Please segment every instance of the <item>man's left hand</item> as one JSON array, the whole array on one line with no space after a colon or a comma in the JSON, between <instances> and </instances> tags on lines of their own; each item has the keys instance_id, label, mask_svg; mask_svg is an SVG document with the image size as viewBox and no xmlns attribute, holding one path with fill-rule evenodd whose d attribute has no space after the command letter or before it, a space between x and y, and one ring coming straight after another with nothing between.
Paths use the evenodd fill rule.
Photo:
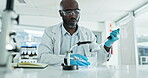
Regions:
<instances>
[{"instance_id":1,"label":"man's left hand","mask_svg":"<svg viewBox=\"0 0 148 78\"><path fill-rule=\"evenodd\" d=\"M70 55L71 59L70 60L70 64L73 65L86 66L90 65L90 62L88 62L88 58L82 55L78 54L74 54Z\"/></svg>"},{"instance_id":2,"label":"man's left hand","mask_svg":"<svg viewBox=\"0 0 148 78\"><path fill-rule=\"evenodd\" d=\"M109 39L109 40L105 42L105 46L107 47L111 47L112 43L118 40L119 39L117 35L119 35L120 29L118 27L118 29L111 32L110 35L111 39Z\"/></svg>"}]
</instances>

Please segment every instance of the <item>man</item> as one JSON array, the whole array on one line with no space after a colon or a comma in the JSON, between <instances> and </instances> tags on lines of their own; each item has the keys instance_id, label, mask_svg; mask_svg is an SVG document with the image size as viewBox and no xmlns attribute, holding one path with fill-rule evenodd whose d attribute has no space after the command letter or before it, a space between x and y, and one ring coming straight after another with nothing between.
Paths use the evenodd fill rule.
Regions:
<instances>
[{"instance_id":1,"label":"man","mask_svg":"<svg viewBox=\"0 0 148 78\"><path fill-rule=\"evenodd\" d=\"M63 22L57 25L49 27L46 29L45 30L42 39L41 43L38 50L38 62L45 63L52 65L64 63L63 62L64 57L59 56L61 55L65 55L66 52L70 50L71 47L80 41L90 41L93 43L89 44L83 45L76 47L73 50L73 54L71 55L71 59L72 58L76 56L86 61L85 62L72 59L70 60L70 64L75 65L86 66L90 65L89 60L88 61L87 57L91 56L91 51L97 50L95 51L98 51L99 50L98 57L99 55L99 58L98 63L101 64L109 60L110 56L110 49L111 45L114 41L118 40L117 34L119 34L119 31L117 30L113 31L110 35L112 38L106 42L104 46L101 46L101 47L100 51L99 48L100 47L96 42L96 40L94 34L88 29L79 26L78 23L80 16L80 11L79 6L76 0L62 0L60 4L60 8L59 13L62 18Z\"/></svg>"}]
</instances>

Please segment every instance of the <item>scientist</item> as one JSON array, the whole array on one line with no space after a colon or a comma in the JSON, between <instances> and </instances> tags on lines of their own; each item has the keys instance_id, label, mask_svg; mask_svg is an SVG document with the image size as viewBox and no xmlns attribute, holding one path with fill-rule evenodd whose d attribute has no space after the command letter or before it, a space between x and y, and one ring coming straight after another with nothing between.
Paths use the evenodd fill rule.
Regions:
<instances>
[{"instance_id":1,"label":"scientist","mask_svg":"<svg viewBox=\"0 0 148 78\"><path fill-rule=\"evenodd\" d=\"M96 39L93 33L88 29L78 25L78 23L80 16L80 9L77 1L75 0L62 0L60 3L60 8L59 13L62 18L63 22L59 24L46 28L42 37L42 40L39 46L38 51L38 62L42 63L46 63L52 65L60 64L63 63L63 59L65 58L60 55L65 55L66 52L70 50L71 47L80 41L89 41L93 42L91 44L81 45L73 49L73 54L71 55L71 59L72 58L76 56L86 61L81 61L72 59L70 60L70 64L73 65L87 66L91 64L90 63L88 59L86 58L91 56L91 52L94 51L94 50L99 52L98 55L98 64L102 64L108 60L109 60L110 56L110 51L109 53L112 43L118 40L117 34L118 36L119 32L118 30L114 30L114 31L110 33L110 35L112 38L110 40L106 41L104 45L100 47L99 44L96 43Z\"/></svg>"}]
</instances>

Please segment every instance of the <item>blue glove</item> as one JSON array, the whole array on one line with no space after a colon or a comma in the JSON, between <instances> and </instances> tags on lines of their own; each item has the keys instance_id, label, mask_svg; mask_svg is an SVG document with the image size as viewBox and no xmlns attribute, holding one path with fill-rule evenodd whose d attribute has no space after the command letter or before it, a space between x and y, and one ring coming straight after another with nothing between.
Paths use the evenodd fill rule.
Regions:
<instances>
[{"instance_id":1,"label":"blue glove","mask_svg":"<svg viewBox=\"0 0 148 78\"><path fill-rule=\"evenodd\" d=\"M117 36L119 33L120 29L118 27L118 29L113 31L110 33L111 39L109 39L109 40L105 42L105 46L107 47L111 47L112 43L118 40L119 38Z\"/></svg>"},{"instance_id":2,"label":"blue glove","mask_svg":"<svg viewBox=\"0 0 148 78\"><path fill-rule=\"evenodd\" d=\"M70 64L73 65L86 66L90 65L90 62L88 62L88 58L82 55L78 54L74 54L70 55L71 59L70 60Z\"/></svg>"}]
</instances>

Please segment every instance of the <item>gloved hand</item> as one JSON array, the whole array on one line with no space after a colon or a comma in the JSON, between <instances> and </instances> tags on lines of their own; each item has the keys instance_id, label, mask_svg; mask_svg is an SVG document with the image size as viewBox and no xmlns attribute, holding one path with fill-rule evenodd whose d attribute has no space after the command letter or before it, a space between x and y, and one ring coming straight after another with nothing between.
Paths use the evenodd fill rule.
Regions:
<instances>
[{"instance_id":1,"label":"gloved hand","mask_svg":"<svg viewBox=\"0 0 148 78\"><path fill-rule=\"evenodd\" d=\"M86 66L90 65L90 62L88 62L88 58L82 55L78 54L71 54L70 57L71 57L70 62L71 65L77 65L82 66Z\"/></svg>"},{"instance_id":2,"label":"gloved hand","mask_svg":"<svg viewBox=\"0 0 148 78\"><path fill-rule=\"evenodd\" d=\"M112 43L118 40L119 39L117 35L118 35L120 31L119 27L118 29L113 31L110 33L111 39L109 39L109 40L105 42L105 46L107 47L111 47Z\"/></svg>"}]
</instances>

